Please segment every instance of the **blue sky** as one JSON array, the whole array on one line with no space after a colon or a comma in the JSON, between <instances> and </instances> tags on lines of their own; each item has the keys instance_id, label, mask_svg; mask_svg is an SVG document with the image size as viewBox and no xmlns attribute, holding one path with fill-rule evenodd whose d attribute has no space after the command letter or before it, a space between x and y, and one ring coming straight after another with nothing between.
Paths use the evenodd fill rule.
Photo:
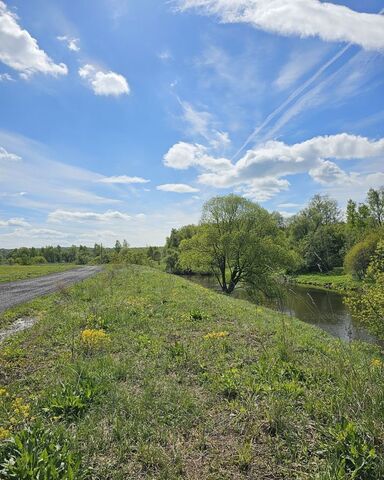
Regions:
<instances>
[{"instance_id":1,"label":"blue sky","mask_svg":"<svg viewBox=\"0 0 384 480\"><path fill-rule=\"evenodd\" d=\"M102 0L69 2L61 0L0 1L0 247L104 242L107 246L124 237L132 246L163 244L171 228L198 221L203 202L214 195L236 192L288 217L300 209L316 192L328 193L344 205L350 196L361 202L369 188L384 185L384 16L379 14L383 4L377 0L321 2L317 0L173 0Z\"/></svg>"}]
</instances>

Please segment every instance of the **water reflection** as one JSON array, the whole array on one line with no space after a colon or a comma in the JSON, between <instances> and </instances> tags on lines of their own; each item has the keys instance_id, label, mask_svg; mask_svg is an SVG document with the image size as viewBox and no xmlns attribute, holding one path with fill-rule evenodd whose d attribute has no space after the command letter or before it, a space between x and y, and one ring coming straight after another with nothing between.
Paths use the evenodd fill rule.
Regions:
<instances>
[{"instance_id":1,"label":"water reflection","mask_svg":"<svg viewBox=\"0 0 384 480\"><path fill-rule=\"evenodd\" d=\"M312 324L324 330L335 337L348 341L355 340L361 340L372 343L377 343L377 339L371 335L353 319L346 305L344 304L342 295L334 292L296 285L290 285L283 288L283 294L276 300L268 304L269 307L298 318L307 323ZM196 275L186 277L186 278L207 288L220 291L216 281L213 277ZM242 289L234 293L234 297L252 300Z\"/></svg>"}]
</instances>

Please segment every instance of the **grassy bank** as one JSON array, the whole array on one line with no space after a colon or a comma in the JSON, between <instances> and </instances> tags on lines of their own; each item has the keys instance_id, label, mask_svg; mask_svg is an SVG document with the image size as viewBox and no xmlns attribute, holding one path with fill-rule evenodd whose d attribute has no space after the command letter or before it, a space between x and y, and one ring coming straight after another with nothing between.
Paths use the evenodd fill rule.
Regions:
<instances>
[{"instance_id":1,"label":"grassy bank","mask_svg":"<svg viewBox=\"0 0 384 480\"><path fill-rule=\"evenodd\" d=\"M37 277L49 274L54 273L65 271L72 269L77 266L73 264L46 264L44 265L33 265L29 266L19 265L0 265L0 283L9 282L13 281Z\"/></svg>"},{"instance_id":2,"label":"grassy bank","mask_svg":"<svg viewBox=\"0 0 384 480\"><path fill-rule=\"evenodd\" d=\"M324 274L320 273L310 274L305 274L299 275L295 277L295 282L302 285L306 285L340 292L344 292L358 288L359 284L357 280L353 279L351 275L347 274L337 273L331 273L333 272Z\"/></svg>"},{"instance_id":3,"label":"grassy bank","mask_svg":"<svg viewBox=\"0 0 384 480\"><path fill-rule=\"evenodd\" d=\"M59 470L61 475L41 478L80 479L271 479L384 479L384 367L378 348L360 344L345 344L308 325L246 302L222 296L180 278L144 267L131 266L120 270L110 270L47 299L41 306L40 320L34 327L0 346L0 414L1 426L0 460L3 464L2 478L36 478L39 467L50 473ZM36 466L34 477L22 476L24 462ZM13 464L3 463L13 456Z\"/></svg>"}]
</instances>

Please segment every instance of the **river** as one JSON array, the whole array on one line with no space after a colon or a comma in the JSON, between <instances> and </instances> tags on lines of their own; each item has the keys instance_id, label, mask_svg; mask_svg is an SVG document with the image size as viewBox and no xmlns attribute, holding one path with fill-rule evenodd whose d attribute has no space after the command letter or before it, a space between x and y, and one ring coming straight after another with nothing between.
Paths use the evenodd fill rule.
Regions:
<instances>
[{"instance_id":1,"label":"river","mask_svg":"<svg viewBox=\"0 0 384 480\"><path fill-rule=\"evenodd\" d=\"M279 300L268 304L267 306L291 316L298 318L303 321L319 327L333 336L347 341L356 340L365 341L371 343L378 343L377 339L360 326L356 320L352 318L351 314L347 306L343 302L343 296L336 292L319 289L298 285L291 285L282 287L285 291ZM213 277L197 275L191 275L186 278L207 288L219 291L220 290L216 281ZM244 290L240 290L234 292L233 297L245 299L252 301L252 298L248 296Z\"/></svg>"}]
</instances>

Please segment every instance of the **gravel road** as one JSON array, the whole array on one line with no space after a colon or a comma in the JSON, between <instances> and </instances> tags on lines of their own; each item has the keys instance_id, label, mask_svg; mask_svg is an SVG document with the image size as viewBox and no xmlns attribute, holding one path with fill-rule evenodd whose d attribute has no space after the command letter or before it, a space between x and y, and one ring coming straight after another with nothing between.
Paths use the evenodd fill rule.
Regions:
<instances>
[{"instance_id":1,"label":"gravel road","mask_svg":"<svg viewBox=\"0 0 384 480\"><path fill-rule=\"evenodd\" d=\"M17 281L6 283L0 283L0 312L19 304L29 301L37 297L51 293L63 287L65 287L94 275L102 270L103 266L86 266L63 272L54 273L44 276L26 280Z\"/></svg>"}]
</instances>

